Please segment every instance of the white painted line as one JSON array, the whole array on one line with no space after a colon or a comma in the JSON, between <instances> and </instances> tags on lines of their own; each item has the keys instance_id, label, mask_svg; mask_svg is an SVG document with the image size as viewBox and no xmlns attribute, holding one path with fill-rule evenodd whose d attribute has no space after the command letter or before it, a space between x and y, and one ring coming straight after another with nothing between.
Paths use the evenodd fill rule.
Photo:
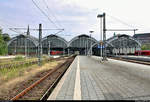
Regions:
<instances>
[{"instance_id":1,"label":"white painted line","mask_svg":"<svg viewBox=\"0 0 150 102\"><path fill-rule=\"evenodd\" d=\"M81 92L80 79L80 74L79 61L79 57L78 55L77 68L76 77L75 82L74 95L73 99L76 100L81 100Z\"/></svg>"},{"instance_id":2,"label":"white painted line","mask_svg":"<svg viewBox=\"0 0 150 102\"><path fill-rule=\"evenodd\" d=\"M59 92L62 87L62 84L63 86L65 79L66 81L67 76L69 73L71 69L71 67L73 63L72 63L65 73L64 75L55 88L52 93L47 100L56 100L56 98Z\"/></svg>"}]
</instances>

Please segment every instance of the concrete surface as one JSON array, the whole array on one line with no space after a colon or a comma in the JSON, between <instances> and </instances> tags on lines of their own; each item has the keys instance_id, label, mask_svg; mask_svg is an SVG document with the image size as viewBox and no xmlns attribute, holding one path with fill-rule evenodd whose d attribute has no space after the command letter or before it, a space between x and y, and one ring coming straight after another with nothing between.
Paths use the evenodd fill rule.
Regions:
<instances>
[{"instance_id":1,"label":"concrete surface","mask_svg":"<svg viewBox=\"0 0 150 102\"><path fill-rule=\"evenodd\" d=\"M103 62L102 63L101 58L94 56L90 57L84 56L77 56L65 74L52 93L48 99L49 100L133 100L149 100L150 98L150 66L121 61L110 59L107 60L109 61Z\"/></svg>"}]
</instances>

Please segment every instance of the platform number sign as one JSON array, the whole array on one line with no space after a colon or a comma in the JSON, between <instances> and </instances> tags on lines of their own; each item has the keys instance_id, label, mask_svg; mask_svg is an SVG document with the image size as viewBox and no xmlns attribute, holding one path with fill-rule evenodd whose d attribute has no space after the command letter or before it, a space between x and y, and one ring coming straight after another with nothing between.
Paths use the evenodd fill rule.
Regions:
<instances>
[{"instance_id":1,"label":"platform number sign","mask_svg":"<svg viewBox=\"0 0 150 102\"><path fill-rule=\"evenodd\" d=\"M102 46L99 44L98 43L98 48L104 48L104 46Z\"/></svg>"}]
</instances>

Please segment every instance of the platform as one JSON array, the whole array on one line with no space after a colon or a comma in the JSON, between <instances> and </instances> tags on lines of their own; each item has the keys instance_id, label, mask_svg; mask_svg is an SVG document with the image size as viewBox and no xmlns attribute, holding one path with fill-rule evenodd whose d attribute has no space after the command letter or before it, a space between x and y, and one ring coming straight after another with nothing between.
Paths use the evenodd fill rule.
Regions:
<instances>
[{"instance_id":1,"label":"platform","mask_svg":"<svg viewBox=\"0 0 150 102\"><path fill-rule=\"evenodd\" d=\"M110 59L109 58L107 62L103 62L102 63L101 58L94 56L91 57L87 56L77 56L67 71L49 97L48 100L133 100L138 100L140 99L145 100L150 99L150 66L121 61Z\"/></svg>"}]
</instances>

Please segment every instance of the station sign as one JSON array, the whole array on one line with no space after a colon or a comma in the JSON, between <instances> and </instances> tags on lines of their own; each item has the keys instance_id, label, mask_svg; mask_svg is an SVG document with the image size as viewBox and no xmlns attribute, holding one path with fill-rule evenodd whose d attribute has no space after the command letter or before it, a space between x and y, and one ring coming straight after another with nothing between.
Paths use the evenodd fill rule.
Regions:
<instances>
[{"instance_id":1,"label":"station sign","mask_svg":"<svg viewBox=\"0 0 150 102\"><path fill-rule=\"evenodd\" d=\"M102 44L98 44L98 48L103 48L105 47L100 45Z\"/></svg>"}]
</instances>

